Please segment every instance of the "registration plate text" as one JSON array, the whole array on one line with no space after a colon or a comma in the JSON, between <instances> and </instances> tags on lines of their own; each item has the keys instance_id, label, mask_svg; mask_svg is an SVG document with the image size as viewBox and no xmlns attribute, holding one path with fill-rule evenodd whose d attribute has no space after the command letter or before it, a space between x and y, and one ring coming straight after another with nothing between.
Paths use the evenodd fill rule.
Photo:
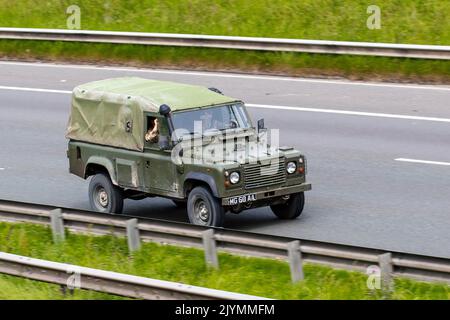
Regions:
<instances>
[{"instance_id":1,"label":"registration plate text","mask_svg":"<svg viewBox=\"0 0 450 320\"><path fill-rule=\"evenodd\" d=\"M256 195L254 192L253 194L249 194L233 197L229 198L228 200L228 204L231 205L235 205L248 202L255 201L256 201Z\"/></svg>"}]
</instances>

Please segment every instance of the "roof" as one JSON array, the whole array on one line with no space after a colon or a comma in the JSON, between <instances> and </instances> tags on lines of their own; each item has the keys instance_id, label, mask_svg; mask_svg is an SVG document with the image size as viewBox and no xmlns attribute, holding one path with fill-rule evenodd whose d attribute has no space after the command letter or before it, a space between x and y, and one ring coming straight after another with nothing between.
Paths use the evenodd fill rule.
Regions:
<instances>
[{"instance_id":1,"label":"roof","mask_svg":"<svg viewBox=\"0 0 450 320\"><path fill-rule=\"evenodd\" d=\"M103 100L103 99L123 101L125 99L130 99L137 100L143 111L157 112L160 105L165 104L169 105L172 111L184 110L188 109L229 103L238 101L238 100L212 91L205 87L179 83L146 79L137 77L122 77L90 82L79 86L74 89L74 95L78 98L82 98L90 100Z\"/></svg>"}]
</instances>

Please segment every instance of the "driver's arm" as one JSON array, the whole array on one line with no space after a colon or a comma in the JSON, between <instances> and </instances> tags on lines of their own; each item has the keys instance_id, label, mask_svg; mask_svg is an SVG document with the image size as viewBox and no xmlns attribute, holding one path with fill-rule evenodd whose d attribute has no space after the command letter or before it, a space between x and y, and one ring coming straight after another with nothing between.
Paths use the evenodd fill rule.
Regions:
<instances>
[{"instance_id":1,"label":"driver's arm","mask_svg":"<svg viewBox=\"0 0 450 320\"><path fill-rule=\"evenodd\" d=\"M154 143L158 142L159 128L159 124L158 119L155 119L153 128L146 133L145 137L145 141Z\"/></svg>"}]
</instances>

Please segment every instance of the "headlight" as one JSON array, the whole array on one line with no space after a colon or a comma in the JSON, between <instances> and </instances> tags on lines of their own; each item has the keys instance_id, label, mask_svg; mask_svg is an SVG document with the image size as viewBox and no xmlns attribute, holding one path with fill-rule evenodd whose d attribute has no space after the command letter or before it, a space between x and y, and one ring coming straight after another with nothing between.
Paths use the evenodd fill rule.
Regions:
<instances>
[{"instance_id":1,"label":"headlight","mask_svg":"<svg viewBox=\"0 0 450 320\"><path fill-rule=\"evenodd\" d=\"M290 174L294 173L296 171L297 167L296 163L294 162L288 162L286 167L286 171Z\"/></svg>"},{"instance_id":2,"label":"headlight","mask_svg":"<svg viewBox=\"0 0 450 320\"><path fill-rule=\"evenodd\" d=\"M229 181L233 184L237 184L239 182L240 178L240 176L238 172L232 172L229 177Z\"/></svg>"}]
</instances>

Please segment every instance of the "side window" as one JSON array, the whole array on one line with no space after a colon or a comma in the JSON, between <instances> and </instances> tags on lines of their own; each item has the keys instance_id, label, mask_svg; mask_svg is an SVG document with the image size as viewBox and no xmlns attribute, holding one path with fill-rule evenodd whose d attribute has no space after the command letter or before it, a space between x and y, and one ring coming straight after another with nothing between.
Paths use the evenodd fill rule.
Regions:
<instances>
[{"instance_id":1,"label":"side window","mask_svg":"<svg viewBox=\"0 0 450 320\"><path fill-rule=\"evenodd\" d=\"M146 126L144 136L146 146L152 148L165 149L169 148L168 132L166 120L165 118L150 114L147 117Z\"/></svg>"},{"instance_id":2,"label":"side window","mask_svg":"<svg viewBox=\"0 0 450 320\"><path fill-rule=\"evenodd\" d=\"M151 144L156 144L159 142L160 128L160 119L157 117L151 116L147 116L147 126L145 134L145 142Z\"/></svg>"}]
</instances>

